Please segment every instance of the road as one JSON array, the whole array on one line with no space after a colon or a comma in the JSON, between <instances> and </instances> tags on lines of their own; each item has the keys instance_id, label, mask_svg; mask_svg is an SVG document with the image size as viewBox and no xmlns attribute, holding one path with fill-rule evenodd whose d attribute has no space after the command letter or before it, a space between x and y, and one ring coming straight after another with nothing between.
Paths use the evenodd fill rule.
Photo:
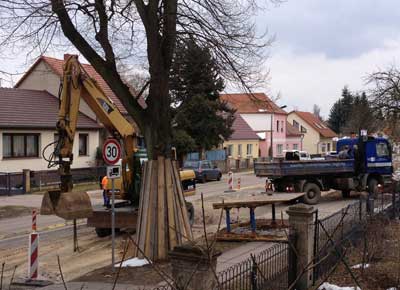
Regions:
<instances>
[{"instance_id":1,"label":"road","mask_svg":"<svg viewBox=\"0 0 400 290\"><path fill-rule=\"evenodd\" d=\"M110 237L98 238L92 229L85 226L84 221L81 220L78 233L80 252L72 253L72 225L54 216L39 216L38 221L40 236L40 258L41 272L44 277L59 282L59 276L56 255L60 256L63 266L63 271L68 281L82 275L82 274L103 266L109 265L111 252ZM227 176L224 175L221 181L213 181L198 185L196 190L197 194L186 199L195 205L195 223L193 227L194 234L198 237L203 234L201 208L201 192L204 197L205 216L208 233L216 232L220 211L212 209L212 203L225 199L250 196L263 190L264 179L255 177L251 172L236 173L234 179L241 178L241 190L231 193L223 192L228 189ZM0 252L1 262L6 262L5 278L9 279L14 266L19 266L15 277L23 277L26 273L26 267L28 244L28 234L31 224L31 216L14 218L0 219ZM321 216L326 216L339 210L355 200L355 198L343 200L337 192L325 193L320 203L317 207ZM258 244L251 243L223 256L218 262L218 269L221 270L244 259L247 254L263 248ZM1 205L18 205L34 207L39 207L41 202L41 195L25 195L27 196L0 197ZM256 218L270 217L271 213L270 207L261 207L256 210ZM248 211L244 209L239 212L233 210L232 219L238 218L242 221L249 219ZM102 202L100 190L89 193L94 204ZM289 204L277 206L277 213L279 218L281 212L285 216L285 211ZM120 250L123 243L122 236L118 236L117 244Z\"/></svg>"},{"instance_id":2,"label":"road","mask_svg":"<svg viewBox=\"0 0 400 290\"><path fill-rule=\"evenodd\" d=\"M185 198L195 205L197 220L201 219L200 213L201 205L201 193L203 193L207 213L211 216L219 217L219 211L212 210L212 203L231 198L245 197L262 191L265 182L263 178L258 178L252 172L234 173L234 188L237 189L237 179L241 178L241 190L229 193L225 192L228 188L227 181L227 175L223 175L221 181L211 181L204 184L197 184L196 195ZM19 246L22 241L25 242L26 236L30 231L31 227L31 216L23 216L21 217L11 218L0 220L0 249L14 245ZM68 222L55 216L43 216L39 215L37 220L38 226L38 231L44 240L55 238L62 238L70 232L72 222ZM0 197L0 203L2 206L9 205L15 205L39 208L41 203L42 196L33 194L7 197ZM350 203L352 199L343 200L338 196L331 197L324 197L317 207L322 217L334 212ZM89 193L93 205L102 203L101 191L96 190ZM261 207L256 210L257 217L264 217L270 214L270 207ZM277 207L277 214L281 211L285 214L285 208L289 205L282 205ZM239 218L248 218L248 214L244 209L239 214ZM81 227L85 224L85 220L81 220L77 222Z\"/></svg>"}]
</instances>

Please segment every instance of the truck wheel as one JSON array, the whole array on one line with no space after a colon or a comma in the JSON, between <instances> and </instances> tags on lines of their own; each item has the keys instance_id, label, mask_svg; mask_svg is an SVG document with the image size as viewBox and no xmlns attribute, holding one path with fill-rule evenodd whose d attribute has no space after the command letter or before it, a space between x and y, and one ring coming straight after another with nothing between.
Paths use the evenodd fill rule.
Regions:
<instances>
[{"instance_id":1,"label":"truck wheel","mask_svg":"<svg viewBox=\"0 0 400 290\"><path fill-rule=\"evenodd\" d=\"M104 237L111 235L111 228L95 228L95 233L96 231L97 236L101 238Z\"/></svg>"},{"instance_id":2,"label":"truck wheel","mask_svg":"<svg viewBox=\"0 0 400 290\"><path fill-rule=\"evenodd\" d=\"M375 196L377 195L379 191L378 190L378 184L379 184L377 180L375 178L371 178L368 182L368 192L371 196Z\"/></svg>"},{"instance_id":3,"label":"truck wheel","mask_svg":"<svg viewBox=\"0 0 400 290\"><path fill-rule=\"evenodd\" d=\"M304 188L304 192L305 194L303 197L304 204L305 203L311 205L317 204L321 196L320 189L318 185L314 183L307 183Z\"/></svg>"},{"instance_id":4,"label":"truck wheel","mask_svg":"<svg viewBox=\"0 0 400 290\"><path fill-rule=\"evenodd\" d=\"M188 213L189 220L190 226L193 226L195 220L194 211L194 207L192 203L188 202L186 202L186 206Z\"/></svg>"},{"instance_id":5,"label":"truck wheel","mask_svg":"<svg viewBox=\"0 0 400 290\"><path fill-rule=\"evenodd\" d=\"M342 197L345 198L349 198L350 196L351 190L347 189L343 189L345 190L342 190Z\"/></svg>"}]
</instances>

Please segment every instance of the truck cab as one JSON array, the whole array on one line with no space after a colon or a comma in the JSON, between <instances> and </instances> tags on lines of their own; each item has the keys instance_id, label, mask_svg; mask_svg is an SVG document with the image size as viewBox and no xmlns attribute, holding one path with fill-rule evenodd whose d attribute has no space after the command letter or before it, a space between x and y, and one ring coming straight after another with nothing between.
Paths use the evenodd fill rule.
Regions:
<instances>
[{"instance_id":1,"label":"truck cab","mask_svg":"<svg viewBox=\"0 0 400 290\"><path fill-rule=\"evenodd\" d=\"M373 137L369 137L364 140L357 138L339 140L337 144L337 153L339 159L341 153L347 149L348 158L355 159L355 171L359 173L372 174L378 174L389 175L393 172L392 165L392 153L390 144L387 139L380 137L375 138Z\"/></svg>"}]
</instances>

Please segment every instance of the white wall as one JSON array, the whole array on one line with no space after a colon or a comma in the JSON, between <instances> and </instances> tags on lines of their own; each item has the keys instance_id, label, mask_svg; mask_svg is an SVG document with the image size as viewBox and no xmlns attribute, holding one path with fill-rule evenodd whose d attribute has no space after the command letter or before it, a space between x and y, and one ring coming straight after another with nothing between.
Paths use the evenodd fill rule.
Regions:
<instances>
[{"instance_id":1,"label":"white wall","mask_svg":"<svg viewBox=\"0 0 400 290\"><path fill-rule=\"evenodd\" d=\"M252 129L254 131L270 131L271 127L271 114L267 113L261 113L259 114L240 114L240 115Z\"/></svg>"},{"instance_id":2,"label":"white wall","mask_svg":"<svg viewBox=\"0 0 400 290\"><path fill-rule=\"evenodd\" d=\"M0 172L19 172L23 169L40 170L48 170L46 161L42 157L42 151L46 145L54 141L54 137L55 131L45 130L10 130L2 129L0 132ZM21 158L3 158L3 146L2 142L3 138L3 133L36 133L40 134L39 139L39 157ZM97 129L96 131L90 130L87 131L81 130L76 132L73 150L74 158L72 168L78 168L95 166L95 159L96 149L99 145L99 133ZM79 156L78 152L79 146L79 133L88 134L88 156ZM50 146L46 152L47 157L52 151L54 147Z\"/></svg>"},{"instance_id":3,"label":"white wall","mask_svg":"<svg viewBox=\"0 0 400 290\"><path fill-rule=\"evenodd\" d=\"M30 73L22 82L18 87L22 89L41 90L45 90L57 97L58 97L60 81L60 77L52 71L44 61L41 61ZM96 116L85 101L81 99L80 106L79 110L94 120L96 120Z\"/></svg>"}]
</instances>

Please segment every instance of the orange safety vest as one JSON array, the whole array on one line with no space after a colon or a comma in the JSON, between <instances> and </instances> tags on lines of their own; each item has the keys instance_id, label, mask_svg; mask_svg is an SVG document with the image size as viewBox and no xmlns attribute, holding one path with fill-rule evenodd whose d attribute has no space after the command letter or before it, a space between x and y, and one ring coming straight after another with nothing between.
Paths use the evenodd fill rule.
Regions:
<instances>
[{"instance_id":1,"label":"orange safety vest","mask_svg":"<svg viewBox=\"0 0 400 290\"><path fill-rule=\"evenodd\" d=\"M103 190L107 190L108 180L107 176L104 176L101 182Z\"/></svg>"}]
</instances>

